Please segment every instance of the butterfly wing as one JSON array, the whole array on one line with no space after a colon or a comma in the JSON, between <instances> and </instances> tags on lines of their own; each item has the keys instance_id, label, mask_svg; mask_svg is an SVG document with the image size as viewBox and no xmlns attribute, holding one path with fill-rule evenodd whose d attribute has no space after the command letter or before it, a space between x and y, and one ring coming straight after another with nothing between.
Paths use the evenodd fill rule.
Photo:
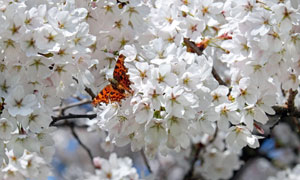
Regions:
<instances>
[{"instance_id":1,"label":"butterfly wing","mask_svg":"<svg viewBox=\"0 0 300 180\"><path fill-rule=\"evenodd\" d=\"M101 90L97 96L93 99L92 104L95 106L100 103L103 102L107 104L110 102L120 102L125 96L124 90L115 89L111 84L109 84Z\"/></svg>"},{"instance_id":2,"label":"butterfly wing","mask_svg":"<svg viewBox=\"0 0 300 180\"><path fill-rule=\"evenodd\" d=\"M122 88L129 92L133 92L132 91L130 87L131 83L129 79L129 75L127 74L128 70L125 66L124 64L125 56L121 54L118 59L116 63L115 68L113 74L113 78L117 81L118 81Z\"/></svg>"}]
</instances>

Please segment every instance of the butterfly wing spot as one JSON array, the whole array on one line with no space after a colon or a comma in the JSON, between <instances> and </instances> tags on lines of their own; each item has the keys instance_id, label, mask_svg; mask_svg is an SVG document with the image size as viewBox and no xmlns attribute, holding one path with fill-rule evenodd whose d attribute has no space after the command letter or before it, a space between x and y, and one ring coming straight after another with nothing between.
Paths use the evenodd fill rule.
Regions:
<instances>
[{"instance_id":1,"label":"butterfly wing spot","mask_svg":"<svg viewBox=\"0 0 300 180\"><path fill-rule=\"evenodd\" d=\"M116 63L113 74L113 79L108 80L112 83L108 85L101 91L100 91L96 98L94 98L92 104L95 106L100 103L103 102L107 104L110 102L119 102L123 99L129 96L128 95L125 91L130 92L128 93L133 94L133 92L131 88L130 89L131 82L129 79L129 75L127 74L128 70L125 66L124 63L125 56L124 55L120 55Z\"/></svg>"},{"instance_id":2,"label":"butterfly wing spot","mask_svg":"<svg viewBox=\"0 0 300 180\"><path fill-rule=\"evenodd\" d=\"M123 99L125 98L125 94L123 90L123 92L117 89L112 89L114 90L110 91L109 96L110 101L113 102L119 102Z\"/></svg>"},{"instance_id":3,"label":"butterfly wing spot","mask_svg":"<svg viewBox=\"0 0 300 180\"><path fill-rule=\"evenodd\" d=\"M93 99L92 104L95 106L100 103L103 102L107 104L109 102L107 92L111 89L111 85L106 85L108 86L104 87L104 89L100 91L98 95Z\"/></svg>"},{"instance_id":4,"label":"butterfly wing spot","mask_svg":"<svg viewBox=\"0 0 300 180\"><path fill-rule=\"evenodd\" d=\"M121 84L122 88L129 92L131 92L132 91L130 87L131 83L129 79L129 75L127 74L128 70L129 69L125 67L124 62L125 57L124 55L120 55L118 59L114 70L113 77L116 80Z\"/></svg>"},{"instance_id":5,"label":"butterfly wing spot","mask_svg":"<svg viewBox=\"0 0 300 180\"><path fill-rule=\"evenodd\" d=\"M108 104L110 102L120 102L123 98L127 97L126 96L124 92L125 92L124 90L116 89L110 84L109 84L98 94L96 98L94 98L92 104L95 106L100 103L102 102Z\"/></svg>"}]
</instances>

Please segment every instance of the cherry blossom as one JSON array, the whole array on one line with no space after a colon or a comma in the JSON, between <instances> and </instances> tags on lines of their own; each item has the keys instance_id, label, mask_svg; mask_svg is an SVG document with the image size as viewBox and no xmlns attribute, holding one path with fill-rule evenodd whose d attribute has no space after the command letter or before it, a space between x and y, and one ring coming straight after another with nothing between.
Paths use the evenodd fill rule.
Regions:
<instances>
[{"instance_id":1,"label":"cherry blossom","mask_svg":"<svg viewBox=\"0 0 300 180\"><path fill-rule=\"evenodd\" d=\"M192 151L195 144L203 146L199 156L203 156L195 171L208 179L230 178L241 165L239 158L243 147L258 148L261 137L255 134L260 125L265 126L270 122L270 115L277 115L273 106L288 107L289 95L299 89L300 31L300 21L299 2L295 0L276 1L234 0L219 1L215 0L181 0L167 1L161 0L83 1L68 0L61 2L56 0L44 1L13 1L5 0L0 2L0 116L0 160L3 164L0 174L4 179L45 179L50 173L48 166L54 153L54 143L52 135L56 130L53 116L63 116L65 112L57 111L58 107L64 104L64 100L74 95L88 95L90 99L104 87L112 77L118 55L124 55L132 90L121 102L100 103L89 109L89 114L95 114L95 118L89 121L81 119L90 131L96 131L102 140L101 147L107 151L113 151L114 147L124 146L130 144L132 151L144 150L147 157L155 158L157 155L174 156ZM99 157L94 159L95 174L85 173L85 179L140 179L129 158L117 158L116 154L112 154L108 160ZM288 179L296 179L298 166L293 170L289 170L277 176ZM300 104L297 100L291 104Z\"/></svg>"}]
</instances>

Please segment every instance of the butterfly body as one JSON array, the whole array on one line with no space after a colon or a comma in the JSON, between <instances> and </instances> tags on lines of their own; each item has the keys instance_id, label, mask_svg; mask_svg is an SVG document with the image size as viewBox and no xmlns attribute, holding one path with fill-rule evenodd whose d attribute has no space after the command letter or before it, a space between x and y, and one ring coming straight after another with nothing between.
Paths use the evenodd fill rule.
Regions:
<instances>
[{"instance_id":1,"label":"butterfly body","mask_svg":"<svg viewBox=\"0 0 300 180\"><path fill-rule=\"evenodd\" d=\"M103 102L107 104L113 102L120 102L120 101L128 96L127 92L131 94L133 93L132 89L130 87L131 83L129 79L129 75L127 74L128 70L125 66L124 63L125 56L121 55L120 55L116 63L115 68L113 74L113 78L109 79L108 79L110 83L102 89L99 93L93 100L92 104L95 106L100 103Z\"/></svg>"}]
</instances>

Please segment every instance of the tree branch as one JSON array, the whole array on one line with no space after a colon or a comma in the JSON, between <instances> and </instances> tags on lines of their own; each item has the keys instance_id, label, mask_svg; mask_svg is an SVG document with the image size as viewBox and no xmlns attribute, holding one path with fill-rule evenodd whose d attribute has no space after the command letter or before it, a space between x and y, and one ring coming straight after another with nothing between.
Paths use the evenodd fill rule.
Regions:
<instances>
[{"instance_id":1,"label":"tree branch","mask_svg":"<svg viewBox=\"0 0 300 180\"><path fill-rule=\"evenodd\" d=\"M293 91L291 88L289 91L289 95L287 103L288 111L288 113L292 116L293 116L296 110L295 103L295 96L296 96L298 92L297 90Z\"/></svg>"},{"instance_id":2,"label":"tree branch","mask_svg":"<svg viewBox=\"0 0 300 180\"><path fill-rule=\"evenodd\" d=\"M225 81L223 81L221 77L219 75L213 67L212 69L212 73L214 77L219 83L221 85L227 86L227 82L226 84Z\"/></svg>"},{"instance_id":3,"label":"tree branch","mask_svg":"<svg viewBox=\"0 0 300 180\"><path fill-rule=\"evenodd\" d=\"M92 99L94 99L96 96L91 89L85 86L85 89L84 90L89 94ZM73 76L72 79L76 81L78 83L79 82L77 78Z\"/></svg>"},{"instance_id":4,"label":"tree branch","mask_svg":"<svg viewBox=\"0 0 300 180\"><path fill-rule=\"evenodd\" d=\"M212 143L213 143L217 136L219 129L218 131L218 126L215 131L213 136L212 137L207 143L208 144L203 145L202 143L199 143L194 146L196 146L195 149L195 153L191 162L191 166L189 170L185 176L184 175L184 180L188 180L192 179L194 171L196 161L198 160L198 157L201 151L202 147L210 145ZM198 177L198 180L201 179L199 180L204 180L204 177L200 176L202 177Z\"/></svg>"},{"instance_id":5,"label":"tree branch","mask_svg":"<svg viewBox=\"0 0 300 180\"><path fill-rule=\"evenodd\" d=\"M75 106L80 106L85 104L89 104L93 101L87 99L83 99L83 100L73 103L68 104L64 106L58 106L53 108L53 111L64 111L70 108L77 107Z\"/></svg>"},{"instance_id":6,"label":"tree branch","mask_svg":"<svg viewBox=\"0 0 300 180\"><path fill-rule=\"evenodd\" d=\"M300 112L295 106L295 98L298 92L297 90L293 91L291 88L289 91L289 96L286 103L285 102L286 106L274 106L272 107L275 112L275 116L280 116L279 120L273 124L270 128L271 129L272 129L278 124L280 120L288 118L288 119L292 119L294 124L297 126L297 130L299 133L300 128L299 123L297 119L298 118L300 118ZM273 116L271 115L270 115L268 116Z\"/></svg>"},{"instance_id":7,"label":"tree branch","mask_svg":"<svg viewBox=\"0 0 300 180\"><path fill-rule=\"evenodd\" d=\"M189 48L199 56L201 56L203 53L203 51L197 47L195 43L189 40L189 38L184 38L184 42L187 47Z\"/></svg>"},{"instance_id":8,"label":"tree branch","mask_svg":"<svg viewBox=\"0 0 300 180\"><path fill-rule=\"evenodd\" d=\"M142 150L141 149L141 154L143 158L145 164L149 172L152 173L152 171L147 158L145 155L144 151Z\"/></svg>"},{"instance_id":9,"label":"tree branch","mask_svg":"<svg viewBox=\"0 0 300 180\"><path fill-rule=\"evenodd\" d=\"M93 167L94 167L93 161L93 157L90 149L84 144L82 142L77 134L75 130L75 127L73 123L70 123L70 126L71 132L74 137L85 151L87 152L90 159L92 163Z\"/></svg>"},{"instance_id":10,"label":"tree branch","mask_svg":"<svg viewBox=\"0 0 300 180\"><path fill-rule=\"evenodd\" d=\"M201 143L199 143L195 145L195 152L192 160L191 161L191 166L189 170L184 177L184 180L188 180L192 179L194 171L195 164L198 159L198 157L200 153L201 149L203 146L203 144Z\"/></svg>"},{"instance_id":11,"label":"tree branch","mask_svg":"<svg viewBox=\"0 0 300 180\"><path fill-rule=\"evenodd\" d=\"M196 44L188 39L189 38L184 38L184 42L188 48L189 48L199 56L203 54L203 50L202 50L199 48L198 48ZM222 79L213 67L212 70L212 74L214 77L219 83L221 85L227 86L227 85Z\"/></svg>"},{"instance_id":12,"label":"tree branch","mask_svg":"<svg viewBox=\"0 0 300 180\"><path fill-rule=\"evenodd\" d=\"M89 94L92 99L94 99L96 96L91 89L85 86L85 91Z\"/></svg>"},{"instance_id":13,"label":"tree branch","mask_svg":"<svg viewBox=\"0 0 300 180\"><path fill-rule=\"evenodd\" d=\"M71 119L80 118L84 118L93 119L97 117L97 114L73 114L69 113L71 114L65 116L53 117L52 115L52 121L49 126L52 126L57 122L61 120Z\"/></svg>"}]
</instances>

